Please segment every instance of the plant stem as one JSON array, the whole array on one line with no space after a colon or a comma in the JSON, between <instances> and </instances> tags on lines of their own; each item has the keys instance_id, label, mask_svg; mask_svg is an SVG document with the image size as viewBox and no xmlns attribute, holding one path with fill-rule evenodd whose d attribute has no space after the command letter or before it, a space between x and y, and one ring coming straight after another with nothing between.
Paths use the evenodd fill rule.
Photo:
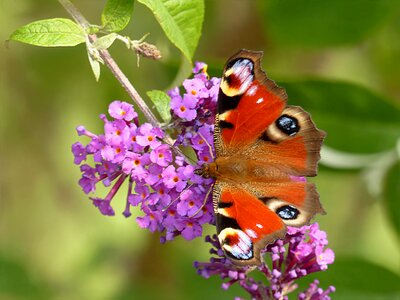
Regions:
<instances>
[{"instance_id":1,"label":"plant stem","mask_svg":"<svg viewBox=\"0 0 400 300\"><path fill-rule=\"evenodd\" d=\"M160 123L155 116L141 96L138 93L129 80L121 70L107 50L100 50L99 53L105 64L110 70L120 83L132 99L138 106L143 113L146 119L154 126L160 126ZM67 0L58 0L59 2L79 25L86 30L90 28L90 24L82 14L78 10L71 1ZM94 34L89 34L89 41L93 43L98 37Z\"/></svg>"},{"instance_id":2,"label":"plant stem","mask_svg":"<svg viewBox=\"0 0 400 300\"><path fill-rule=\"evenodd\" d=\"M100 55L104 62L132 99L138 106L146 118L153 126L160 127L161 125L160 123L141 96L138 93L132 84L119 67L110 54L107 50L99 50ZM90 24L71 1L67 0L58 0L59 2L75 21L77 23L85 30L90 29ZM174 141L169 135L165 135L165 142L169 144L174 152L178 155L184 157L186 161L187 158L178 147L173 147ZM96 34L89 34L88 37L90 42L93 43L97 38Z\"/></svg>"}]
</instances>

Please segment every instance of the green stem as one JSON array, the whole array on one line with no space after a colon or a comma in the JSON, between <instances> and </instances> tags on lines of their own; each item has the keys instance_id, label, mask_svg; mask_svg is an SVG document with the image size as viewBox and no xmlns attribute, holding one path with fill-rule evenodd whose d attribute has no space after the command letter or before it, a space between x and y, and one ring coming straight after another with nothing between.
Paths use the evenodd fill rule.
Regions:
<instances>
[{"instance_id":1,"label":"green stem","mask_svg":"<svg viewBox=\"0 0 400 300\"><path fill-rule=\"evenodd\" d=\"M100 55L103 60L105 64L120 83L132 99L138 106L146 118L152 125L157 127L161 127L160 123L141 96L138 93L129 80L125 75L111 56L107 50L99 50ZM67 0L58 0L59 2L78 24L87 31L90 29L90 24L71 1ZM185 157L186 160L187 158L178 147L172 147L174 141L169 135L165 135L165 142L171 145L172 150L178 155ZM90 42L93 43L97 38L96 34L89 34L88 37Z\"/></svg>"},{"instance_id":2,"label":"green stem","mask_svg":"<svg viewBox=\"0 0 400 300\"><path fill-rule=\"evenodd\" d=\"M155 116L146 103L136 90L129 80L121 70L107 50L100 50L99 53L105 64L110 70L135 103L137 104L139 108L143 113L146 119L154 126L160 127L160 123ZM67 0L58 0L59 2L72 17L80 26L86 30L90 29L90 23L86 19L77 9L71 1ZM94 34L88 35L90 43L93 43L98 37Z\"/></svg>"}]
</instances>

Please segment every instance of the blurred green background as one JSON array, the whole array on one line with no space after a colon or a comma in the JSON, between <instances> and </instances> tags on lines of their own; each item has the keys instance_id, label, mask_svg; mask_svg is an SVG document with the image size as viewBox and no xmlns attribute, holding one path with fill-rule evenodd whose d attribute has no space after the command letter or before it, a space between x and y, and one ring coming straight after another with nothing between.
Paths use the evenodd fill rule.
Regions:
<instances>
[{"instance_id":1,"label":"blurred green background","mask_svg":"<svg viewBox=\"0 0 400 300\"><path fill-rule=\"evenodd\" d=\"M336 261L327 271L313 276L320 279L322 288L333 284L338 288L332 299L400 299L400 173L398 144L400 133L400 0L339 0L335 1L295 0L256 1L252 0L207 0L203 32L194 59L207 62L211 76L219 76L226 58L242 48L264 51L263 65L269 76L287 88L290 104L302 105L311 112L318 126L328 132L327 146L316 182L327 215L316 217L322 229L328 232L330 244L337 256ZM79 168L74 165L70 147L78 139L74 127L83 124L91 131L100 132L103 126L97 115L106 112L109 103L114 99L130 100L109 71L103 68L100 83L94 81L83 45L72 48L40 48L14 42L2 44L0 49L1 75L1 132L0 281L0 299L227 299L247 295L237 287L223 292L220 278L205 279L195 274L193 260L208 261L208 246L200 239L189 242L178 239L171 244L159 245L158 236L138 228L134 217L126 219L119 213L123 210L125 193L121 192L113 203L118 215L104 218L92 205L77 184L80 175ZM136 3L130 25L122 33L138 39L150 31L147 41L157 45L163 54L162 61L140 60L140 69L136 65L136 56L121 45L114 45L110 52L141 94L149 90L170 88L182 60L181 55L166 38L151 12L143 5ZM39 19L58 17L69 17L57 1L21 0L0 2L0 40L5 41L14 30L23 25ZM82 0L74 2L92 23L97 23L105 1ZM106 191L100 188L97 193L100 197ZM311 278L306 278L301 285L311 282Z\"/></svg>"}]
</instances>

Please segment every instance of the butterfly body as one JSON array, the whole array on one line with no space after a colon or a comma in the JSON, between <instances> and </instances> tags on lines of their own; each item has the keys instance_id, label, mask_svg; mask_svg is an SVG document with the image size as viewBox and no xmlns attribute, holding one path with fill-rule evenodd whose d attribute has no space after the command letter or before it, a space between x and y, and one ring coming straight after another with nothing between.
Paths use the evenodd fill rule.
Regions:
<instances>
[{"instance_id":1,"label":"butterfly body","mask_svg":"<svg viewBox=\"0 0 400 300\"><path fill-rule=\"evenodd\" d=\"M309 115L300 107L286 105L286 92L267 78L260 66L261 52L242 50L229 59L224 69L218 99L218 111L215 124L214 143L216 151L216 159L212 163L204 165L198 174L214 178L213 198L218 238L225 253L235 263L241 265L256 265L261 262L260 251L267 244L285 236L286 225L297 226L306 225L316 213L324 213L319 200L314 184L307 182L304 176L316 176L320 148L325 134L316 128Z\"/></svg>"}]
</instances>

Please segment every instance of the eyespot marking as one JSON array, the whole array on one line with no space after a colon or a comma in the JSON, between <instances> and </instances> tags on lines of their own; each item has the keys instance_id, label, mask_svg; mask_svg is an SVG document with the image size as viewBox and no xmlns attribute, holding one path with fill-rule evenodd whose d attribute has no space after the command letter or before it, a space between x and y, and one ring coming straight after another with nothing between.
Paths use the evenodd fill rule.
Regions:
<instances>
[{"instance_id":1,"label":"eyespot marking","mask_svg":"<svg viewBox=\"0 0 400 300\"><path fill-rule=\"evenodd\" d=\"M300 129L299 123L297 119L291 116L285 114L281 116L276 120L276 125L281 131L290 136L295 135Z\"/></svg>"},{"instance_id":2,"label":"eyespot marking","mask_svg":"<svg viewBox=\"0 0 400 300\"><path fill-rule=\"evenodd\" d=\"M241 260L248 260L253 258L253 244L250 237L245 233L241 230L230 228L226 228L218 234L218 238L220 242L222 248L225 252L228 257Z\"/></svg>"},{"instance_id":3,"label":"eyespot marking","mask_svg":"<svg viewBox=\"0 0 400 300\"><path fill-rule=\"evenodd\" d=\"M284 205L276 210L276 212L282 220L292 220L297 218L300 212L295 207L288 205Z\"/></svg>"},{"instance_id":4,"label":"eyespot marking","mask_svg":"<svg viewBox=\"0 0 400 300\"><path fill-rule=\"evenodd\" d=\"M238 58L229 62L226 67L220 84L220 89L226 96L230 97L239 96L246 92L249 88L253 81L254 77L254 63L250 59L244 58Z\"/></svg>"}]
</instances>

